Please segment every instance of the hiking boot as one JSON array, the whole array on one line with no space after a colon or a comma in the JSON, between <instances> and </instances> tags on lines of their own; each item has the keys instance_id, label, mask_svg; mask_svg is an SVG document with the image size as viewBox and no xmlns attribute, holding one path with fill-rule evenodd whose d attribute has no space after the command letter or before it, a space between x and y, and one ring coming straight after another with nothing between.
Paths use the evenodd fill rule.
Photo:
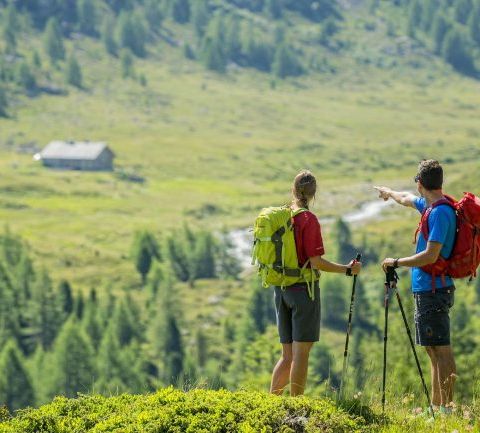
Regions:
<instances>
[{"instance_id":1,"label":"hiking boot","mask_svg":"<svg viewBox=\"0 0 480 433\"><path fill-rule=\"evenodd\" d=\"M428 407L423 410L424 411L417 412L416 417L419 418L425 418L426 420L426 422L432 422L434 419L431 407L429 405ZM434 412L436 411L434 407ZM419 408L418 408L419 410L421 409Z\"/></svg>"},{"instance_id":2,"label":"hiking boot","mask_svg":"<svg viewBox=\"0 0 480 433\"><path fill-rule=\"evenodd\" d=\"M442 416L451 416L453 413L453 411L451 407L441 406L440 405L439 412Z\"/></svg>"}]
</instances>

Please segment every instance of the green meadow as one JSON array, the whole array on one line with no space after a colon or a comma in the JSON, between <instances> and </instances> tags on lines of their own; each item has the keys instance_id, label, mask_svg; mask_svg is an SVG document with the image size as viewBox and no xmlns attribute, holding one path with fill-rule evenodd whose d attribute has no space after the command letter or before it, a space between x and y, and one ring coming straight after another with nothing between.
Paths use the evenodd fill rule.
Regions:
<instances>
[{"instance_id":1,"label":"green meadow","mask_svg":"<svg viewBox=\"0 0 480 433\"><path fill-rule=\"evenodd\" d=\"M200 65L180 58L176 52L165 50L135 64L136 71L148 77L147 86L120 78L118 61L103 57L93 42L83 43L79 57L84 66L85 90L69 88L67 96L42 95L32 99L17 97L12 117L0 120L1 165L0 190L0 219L15 232L25 236L40 259L55 277L72 279L75 285L86 287L105 281L132 281L132 265L128 258L133 232L147 227L160 236L184 224L216 230L248 227L261 207L288 201L291 179L300 168L310 168L319 178L319 190L314 209L321 217L339 216L376 197L371 186L383 183L399 188L413 188L412 177L421 158L437 158L446 164L447 188L458 194L464 189L477 190L479 183L475 174L480 156L480 95L478 82L453 73L442 65L403 74L366 68L334 75L314 75L272 83L271 76L249 70L233 71L224 77L204 70ZM39 148L56 139L107 141L116 154L116 173L100 173L58 171L44 168L28 154L20 153L23 145L32 143ZM120 172L144 177L144 184L123 180Z\"/></svg>"}]
</instances>

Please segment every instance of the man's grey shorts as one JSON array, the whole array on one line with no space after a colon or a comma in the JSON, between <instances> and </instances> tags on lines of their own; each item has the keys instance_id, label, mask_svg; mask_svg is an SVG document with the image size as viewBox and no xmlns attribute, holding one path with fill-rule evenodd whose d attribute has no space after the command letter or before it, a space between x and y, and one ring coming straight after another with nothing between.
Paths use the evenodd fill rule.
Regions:
<instances>
[{"instance_id":1,"label":"man's grey shorts","mask_svg":"<svg viewBox=\"0 0 480 433\"><path fill-rule=\"evenodd\" d=\"M454 303L454 285L446 288L437 289L435 293L431 292L420 292L414 294L415 304L416 344L423 346L446 346L450 345L450 324L449 311Z\"/></svg>"},{"instance_id":2,"label":"man's grey shorts","mask_svg":"<svg viewBox=\"0 0 480 433\"><path fill-rule=\"evenodd\" d=\"M282 289L276 285L275 290L275 300L277 324L281 344L288 344L294 341L299 342L314 342L319 341L321 312L319 282L316 280L314 290L314 301L309 296L306 283L299 283Z\"/></svg>"}]
</instances>

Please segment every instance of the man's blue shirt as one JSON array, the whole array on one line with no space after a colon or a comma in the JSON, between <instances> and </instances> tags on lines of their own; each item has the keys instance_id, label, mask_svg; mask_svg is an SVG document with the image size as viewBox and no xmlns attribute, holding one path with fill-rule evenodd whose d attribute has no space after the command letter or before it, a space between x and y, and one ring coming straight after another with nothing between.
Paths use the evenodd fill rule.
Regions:
<instances>
[{"instance_id":1,"label":"man's blue shirt","mask_svg":"<svg viewBox=\"0 0 480 433\"><path fill-rule=\"evenodd\" d=\"M432 209L428 219L429 234L428 241L442 243L441 256L445 258L449 257L452 251L454 245L456 232L456 216L454 211L449 205L441 205ZM424 292L432 290L432 276L419 268L415 267L412 270L412 292ZM422 233L419 232L416 249L416 253L425 251L427 247L427 242ZM435 286L437 288L447 287L453 285L453 280L449 277L445 277L445 284L440 277L436 277ZM416 208L421 214L427 207L426 199L417 197L414 202Z\"/></svg>"}]
</instances>

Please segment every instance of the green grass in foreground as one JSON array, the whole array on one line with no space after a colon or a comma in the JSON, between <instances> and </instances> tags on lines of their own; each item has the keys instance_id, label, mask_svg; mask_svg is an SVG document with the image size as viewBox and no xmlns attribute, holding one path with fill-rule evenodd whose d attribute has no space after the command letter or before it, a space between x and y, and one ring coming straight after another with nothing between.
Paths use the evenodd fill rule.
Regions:
<instances>
[{"instance_id":1,"label":"green grass in foreground","mask_svg":"<svg viewBox=\"0 0 480 433\"><path fill-rule=\"evenodd\" d=\"M147 432L241 432L245 433L262 432L328 432L332 433L379 432L478 432L479 428L466 419L459 416L440 418L433 422L411 415L404 411L391 410L391 419L375 415L369 408L343 402L341 406L350 408L345 410L327 399L277 397L263 393L241 391L235 392L194 389L188 392L167 388L150 395L123 395L106 398L99 396L83 396L78 399L57 398L50 404L37 409L29 409L19 412L17 417L0 423L0 433L29 433L38 432L51 433L116 432L120 433Z\"/></svg>"}]
</instances>

